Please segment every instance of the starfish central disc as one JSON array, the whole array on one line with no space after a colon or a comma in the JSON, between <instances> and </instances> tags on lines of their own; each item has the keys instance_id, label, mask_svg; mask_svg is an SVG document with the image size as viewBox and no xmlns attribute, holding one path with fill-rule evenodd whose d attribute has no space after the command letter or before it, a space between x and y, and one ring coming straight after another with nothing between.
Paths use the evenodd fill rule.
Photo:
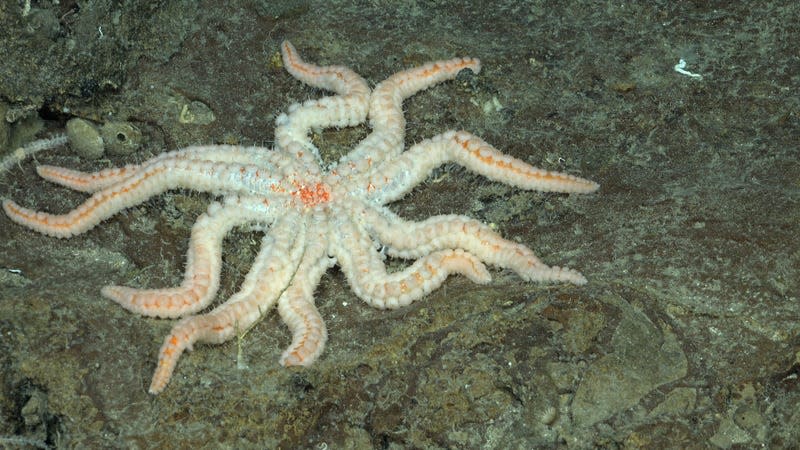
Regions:
<instances>
[{"instance_id":1,"label":"starfish central disc","mask_svg":"<svg viewBox=\"0 0 800 450\"><path fill-rule=\"evenodd\" d=\"M292 193L293 196L298 199L307 207L313 207L323 203L329 202L331 198L330 188L325 183L319 182L313 185L301 185L298 190Z\"/></svg>"}]
</instances>

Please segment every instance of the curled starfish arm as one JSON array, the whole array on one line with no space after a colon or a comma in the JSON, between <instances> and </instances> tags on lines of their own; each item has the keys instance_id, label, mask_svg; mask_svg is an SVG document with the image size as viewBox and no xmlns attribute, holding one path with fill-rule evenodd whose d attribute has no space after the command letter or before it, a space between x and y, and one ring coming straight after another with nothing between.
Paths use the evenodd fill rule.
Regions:
<instances>
[{"instance_id":1,"label":"curled starfish arm","mask_svg":"<svg viewBox=\"0 0 800 450\"><path fill-rule=\"evenodd\" d=\"M477 74L481 68L480 61L474 58L463 57L447 60L437 61L396 73L376 86L370 98L369 121L373 131L354 150L342 157L338 166L343 167L350 165L360 166L371 161L381 161L397 155L402 151L406 123L402 109L402 102L413 95L434 85L453 78L462 70L468 69Z\"/></svg>"},{"instance_id":2,"label":"curled starfish arm","mask_svg":"<svg viewBox=\"0 0 800 450\"><path fill-rule=\"evenodd\" d=\"M450 274L457 273L464 275L475 283L484 284L491 281L491 277L482 262L473 255L460 249L446 249L422 256L410 266L398 272L388 273L379 253L363 228L349 220L337 220L333 252L351 287L357 296L372 306L381 309L392 309L407 305L439 287Z\"/></svg>"},{"instance_id":3,"label":"curled starfish arm","mask_svg":"<svg viewBox=\"0 0 800 450\"><path fill-rule=\"evenodd\" d=\"M281 43L282 60L287 71L295 78L310 86L331 91L341 95L368 95L370 90L365 80L351 69L345 66L336 65L330 66L319 66L307 62L302 59L294 46L288 40Z\"/></svg>"},{"instance_id":4,"label":"curled starfish arm","mask_svg":"<svg viewBox=\"0 0 800 450\"><path fill-rule=\"evenodd\" d=\"M317 359L324 349L327 338L327 330L323 320L313 302L312 294L307 293L302 289L291 289L282 296L278 303L278 308L280 315L292 333L292 342L284 351L280 358L280 363L284 366L309 366ZM309 276L304 276L295 281L307 285L305 281Z\"/></svg>"},{"instance_id":5,"label":"curled starfish arm","mask_svg":"<svg viewBox=\"0 0 800 450\"><path fill-rule=\"evenodd\" d=\"M282 319L287 325L292 333L292 341L282 354L279 362L285 366L307 366L313 363L323 351L327 337L327 330L323 320L314 304L314 290L325 271L336 263L334 259L328 257L323 234L324 230L324 218L317 218L316 224L312 224L309 228L318 230L315 237L310 240L297 271L290 285L280 298L278 302L278 311Z\"/></svg>"},{"instance_id":6,"label":"curled starfish arm","mask_svg":"<svg viewBox=\"0 0 800 450\"><path fill-rule=\"evenodd\" d=\"M400 127L400 132L404 132L405 124L402 109L402 102L413 95L434 85L453 78L462 70L468 69L477 74L481 68L480 62L477 58L463 57L447 60L430 62L421 66L398 72L377 85L370 99L370 124L376 132L395 131Z\"/></svg>"},{"instance_id":7,"label":"curled starfish arm","mask_svg":"<svg viewBox=\"0 0 800 450\"><path fill-rule=\"evenodd\" d=\"M138 173L104 189L96 192L80 206L68 213L59 215L40 212L22 207L10 200L5 200L2 205L6 213L12 221L53 237L65 238L85 232L121 210L140 203L152 196L170 189L182 187L202 191L218 192L239 190L246 192L252 189L278 185L280 180L268 177L268 174L259 174L258 167L202 161L174 161L166 160L149 166Z\"/></svg>"},{"instance_id":8,"label":"curled starfish arm","mask_svg":"<svg viewBox=\"0 0 800 450\"><path fill-rule=\"evenodd\" d=\"M177 323L165 340L161 348L157 365L148 391L152 394L158 394L163 390L169 381L179 358L185 349L191 350L194 343L201 342L216 344L224 342L236 335L245 333L274 305L294 276L304 250L305 240L305 227L298 215L289 215L278 219L273 226L270 233L262 239L262 247L255 259L251 270L243 282L240 291L223 304L206 314L187 317Z\"/></svg>"},{"instance_id":9,"label":"curled starfish arm","mask_svg":"<svg viewBox=\"0 0 800 450\"><path fill-rule=\"evenodd\" d=\"M512 270L527 281L547 281L568 282L579 285L587 283L585 277L577 271L564 267L545 265L527 246L504 239L488 226L466 216L452 215L435 216L421 222L412 222L404 220L385 208L369 207L363 209L367 227L379 241L386 245L387 254L402 258L416 258L435 251L453 248L460 248L474 255L485 263Z\"/></svg>"},{"instance_id":10,"label":"curled starfish arm","mask_svg":"<svg viewBox=\"0 0 800 450\"><path fill-rule=\"evenodd\" d=\"M349 68L342 66L319 66L303 61L290 41L284 41L281 46L282 55L284 66L291 75L308 85L334 92L339 95L320 98L292 105L288 114L281 114L276 121L275 138L279 148L303 161L309 169L315 168L322 159L308 137L309 131L312 127L347 127L363 123L366 119L369 107L370 88L365 80Z\"/></svg>"},{"instance_id":11,"label":"curled starfish arm","mask_svg":"<svg viewBox=\"0 0 800 450\"><path fill-rule=\"evenodd\" d=\"M451 131L423 141L415 145L394 160L381 165L370 173L369 180L366 184L372 191L366 194L382 205L400 198L426 178L432 169L448 162L454 162L490 179L524 189L551 192L574 193L592 193L600 186L595 182L567 174L540 169L502 153L481 139L469 133L461 131L457 132Z\"/></svg>"},{"instance_id":12,"label":"curled starfish arm","mask_svg":"<svg viewBox=\"0 0 800 450\"><path fill-rule=\"evenodd\" d=\"M85 172L56 166L42 165L37 167L37 173L43 178L49 181L78 191L92 193L102 190L133 176L154 164L166 161L210 161L223 163L246 164L257 164L266 171L278 172L291 165L292 161L282 154L263 147L247 147L228 145L210 145L208 146L193 146L178 150L164 153L140 164L132 164L117 168L110 168L94 172Z\"/></svg>"},{"instance_id":13,"label":"curled starfish arm","mask_svg":"<svg viewBox=\"0 0 800 450\"><path fill-rule=\"evenodd\" d=\"M184 279L180 287L159 289L138 289L122 286L107 286L102 289L102 295L116 302L126 309L147 316L170 318L180 317L200 311L212 301L219 287L221 264L222 241L227 233L235 226L252 222L268 223L274 220L276 215L275 211L258 199L250 198L228 197L223 205L215 202L210 205L206 213L200 216L192 229Z\"/></svg>"}]
</instances>

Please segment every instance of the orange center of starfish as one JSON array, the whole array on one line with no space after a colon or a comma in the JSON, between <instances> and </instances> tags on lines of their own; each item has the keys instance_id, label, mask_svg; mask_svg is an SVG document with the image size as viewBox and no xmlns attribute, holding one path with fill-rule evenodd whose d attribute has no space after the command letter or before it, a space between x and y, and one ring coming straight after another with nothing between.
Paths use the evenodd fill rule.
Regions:
<instances>
[{"instance_id":1,"label":"orange center of starfish","mask_svg":"<svg viewBox=\"0 0 800 450\"><path fill-rule=\"evenodd\" d=\"M314 185L309 186L305 185L301 185L292 195L308 207L312 207L329 201L331 196L328 186L323 183L319 182Z\"/></svg>"}]
</instances>

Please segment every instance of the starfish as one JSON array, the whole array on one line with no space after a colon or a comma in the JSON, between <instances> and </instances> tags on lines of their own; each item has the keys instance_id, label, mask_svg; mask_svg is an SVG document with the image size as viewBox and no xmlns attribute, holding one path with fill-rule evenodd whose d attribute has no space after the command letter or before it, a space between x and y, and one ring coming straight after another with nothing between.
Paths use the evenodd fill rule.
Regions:
<instances>
[{"instance_id":1,"label":"starfish","mask_svg":"<svg viewBox=\"0 0 800 450\"><path fill-rule=\"evenodd\" d=\"M439 215L417 223L404 220L385 207L425 180L433 169L451 161L490 179L523 189L570 193L589 193L599 188L596 183L567 174L542 170L502 153L478 137L463 131L449 131L404 149L403 100L435 84L455 77L463 68L479 73L480 60L467 57L433 62L392 75L371 90L364 79L344 66L321 67L303 61L289 41L281 43L284 68L299 81L337 94L293 105L276 120L275 149L225 145L195 146L162 154L143 163L89 173L51 166L38 166L37 174L50 181L91 195L82 205L63 215L35 212L6 199L2 205L10 220L47 235L64 239L87 231L112 215L169 189L184 188L221 195L192 227L184 280L179 287L150 290L106 285L101 294L140 315L167 318L180 318L162 345L149 391L156 395L167 386L181 354L196 342L221 343L248 330L274 306L294 336L279 360L284 366L309 365L320 356L327 338L326 327L314 303L314 290L326 270L338 263L354 293L371 306L382 309L403 307L437 289L450 274L460 274L479 284L492 280L485 263L515 271L525 281L587 282L576 270L543 264L528 247L505 239L485 224L462 215ZM265 233L257 256L238 293L210 311L197 315L213 301L220 283L222 239L234 227L244 225L260 227ZM326 168L309 136L312 127L351 127L368 121L372 132L350 152ZM392 273L386 271L383 255L414 260L408 267Z\"/></svg>"}]
</instances>

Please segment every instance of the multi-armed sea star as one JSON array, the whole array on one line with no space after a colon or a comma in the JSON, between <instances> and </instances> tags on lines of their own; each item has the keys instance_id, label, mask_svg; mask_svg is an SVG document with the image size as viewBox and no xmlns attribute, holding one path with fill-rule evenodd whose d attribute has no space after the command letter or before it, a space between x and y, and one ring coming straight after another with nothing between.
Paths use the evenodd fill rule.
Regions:
<instances>
[{"instance_id":1,"label":"multi-armed sea star","mask_svg":"<svg viewBox=\"0 0 800 450\"><path fill-rule=\"evenodd\" d=\"M467 57L435 62L394 74L371 91L363 78L344 66L319 67L303 61L289 42L282 43L283 63L290 74L307 84L339 94L293 105L277 121L275 149L218 145L198 146L166 153L138 165L86 173L50 166L37 167L39 175L53 182L93 194L85 203L67 214L53 215L26 209L7 199L2 206L11 220L48 235L64 238L85 232L117 212L164 191L181 187L224 195L222 203L214 202L192 228L185 278L180 287L164 289L138 289L107 285L101 293L129 310L146 316L182 317L163 344L149 390L153 395L165 389L181 353L198 341L220 343L250 328L276 303L280 315L293 334L292 343L280 358L283 365L310 365L321 353L328 334L314 303L313 292L325 270L338 263L356 295L376 308L397 308L411 303L440 286L450 273L461 273L478 284L491 281L483 262L513 270L525 280L585 283L585 278L574 270L544 265L528 247L503 239L486 225L462 215L436 216L419 223L405 221L383 206L403 197L436 167L452 161L486 177L524 189L587 194L599 188L596 183L570 175L542 170L503 154L479 138L465 132L447 132L404 149L404 122L402 100L439 82L453 78L461 69L480 70L479 60ZM239 292L209 313L194 315L210 304L219 287L222 239L234 226L253 223L266 228L261 248ZM362 123L368 118L372 131L354 150L326 169L308 134L312 127L346 127ZM379 246L390 256L417 260L406 269L388 274Z\"/></svg>"}]
</instances>

